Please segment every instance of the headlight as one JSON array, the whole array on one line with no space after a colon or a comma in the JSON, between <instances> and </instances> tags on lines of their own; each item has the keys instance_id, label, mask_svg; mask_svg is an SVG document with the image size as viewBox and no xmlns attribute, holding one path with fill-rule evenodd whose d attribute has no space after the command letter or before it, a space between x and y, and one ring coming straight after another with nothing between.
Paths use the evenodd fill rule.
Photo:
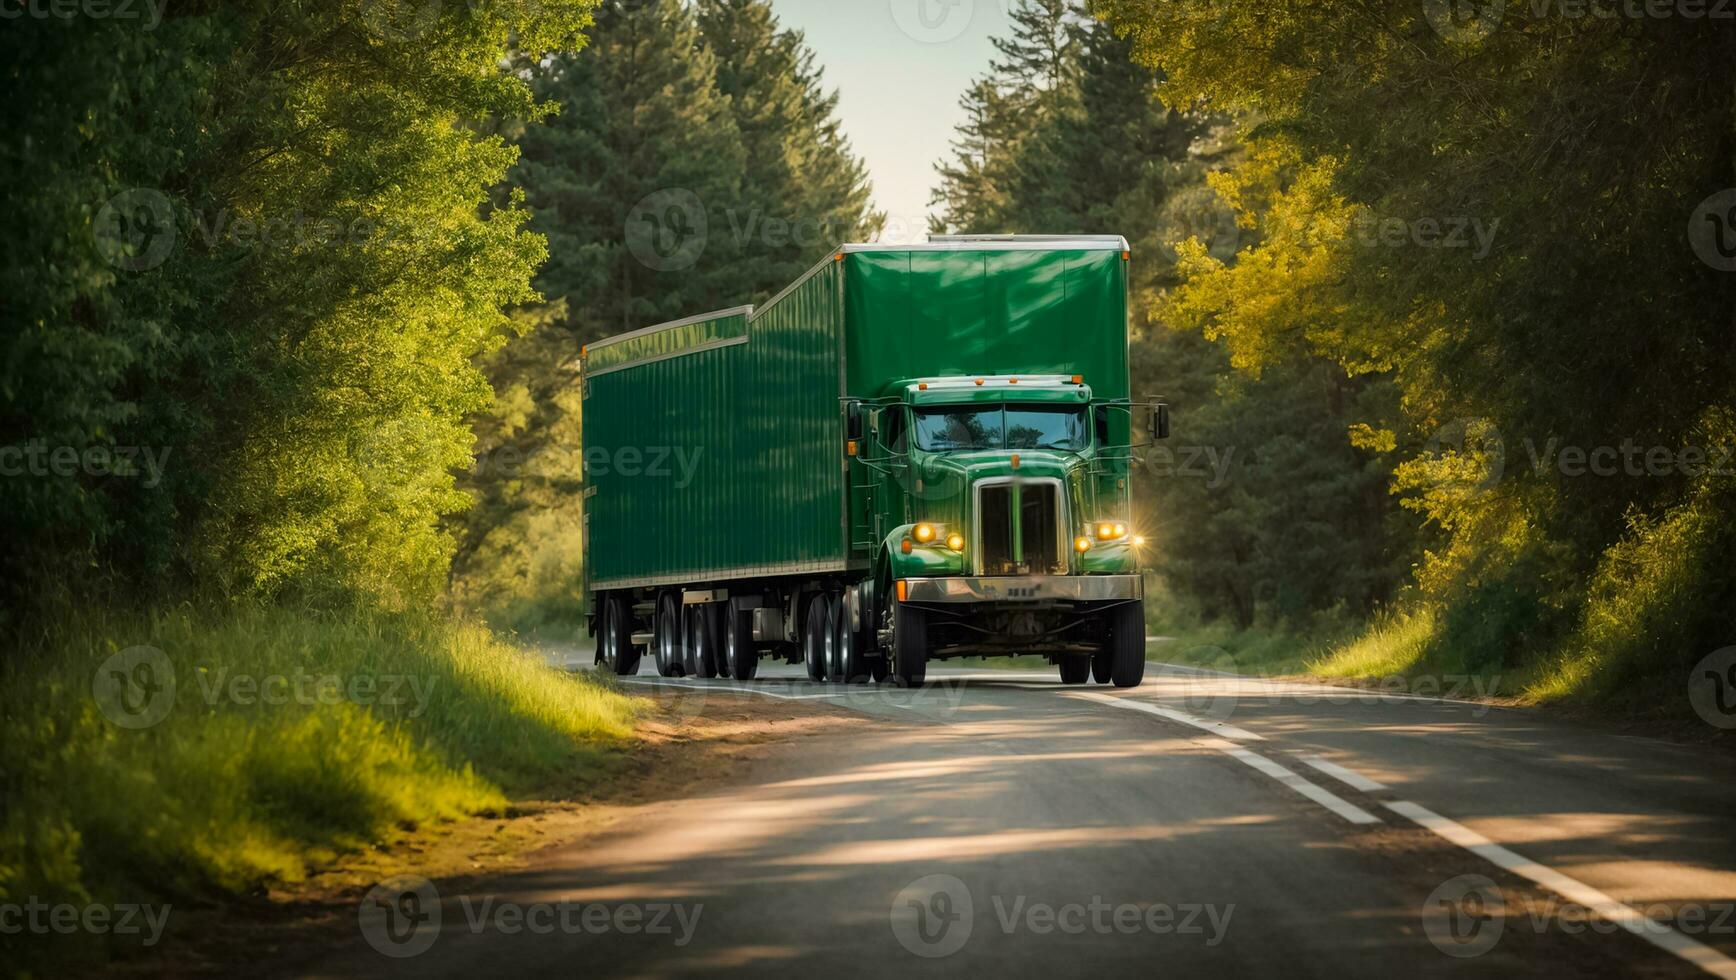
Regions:
<instances>
[{"instance_id":1,"label":"headlight","mask_svg":"<svg viewBox=\"0 0 1736 980\"><path fill-rule=\"evenodd\" d=\"M1083 554L1091 550L1092 546L1092 542L1090 538L1085 536L1080 536L1075 541L1075 548L1079 553Z\"/></svg>"},{"instance_id":2,"label":"headlight","mask_svg":"<svg viewBox=\"0 0 1736 980\"><path fill-rule=\"evenodd\" d=\"M1129 532L1126 523L1112 522L1104 522L1095 525L1095 536L1099 541L1106 542L1119 540L1125 538Z\"/></svg>"},{"instance_id":3,"label":"headlight","mask_svg":"<svg viewBox=\"0 0 1736 980\"><path fill-rule=\"evenodd\" d=\"M947 538L947 547L954 551L962 553L964 551L966 542L964 536L957 532L953 532Z\"/></svg>"},{"instance_id":4,"label":"headlight","mask_svg":"<svg viewBox=\"0 0 1736 980\"><path fill-rule=\"evenodd\" d=\"M914 536L917 542L924 544L928 544L934 541L937 537L939 532L935 525L925 523L917 525L914 530Z\"/></svg>"}]
</instances>

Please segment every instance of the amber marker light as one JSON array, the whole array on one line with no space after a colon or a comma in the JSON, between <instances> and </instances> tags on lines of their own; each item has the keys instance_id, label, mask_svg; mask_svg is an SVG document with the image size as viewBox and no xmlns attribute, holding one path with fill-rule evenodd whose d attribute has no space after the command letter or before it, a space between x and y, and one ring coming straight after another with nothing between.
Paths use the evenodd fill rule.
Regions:
<instances>
[{"instance_id":1,"label":"amber marker light","mask_svg":"<svg viewBox=\"0 0 1736 980\"><path fill-rule=\"evenodd\" d=\"M847 455L851 457L856 457L859 453L859 445L857 441L853 440L847 442Z\"/></svg>"},{"instance_id":2,"label":"amber marker light","mask_svg":"<svg viewBox=\"0 0 1736 980\"><path fill-rule=\"evenodd\" d=\"M975 379L975 385L980 387L985 385L984 379Z\"/></svg>"},{"instance_id":3,"label":"amber marker light","mask_svg":"<svg viewBox=\"0 0 1736 980\"><path fill-rule=\"evenodd\" d=\"M1071 380L1074 385L1081 386L1084 384L1084 377L1081 375L1074 375Z\"/></svg>"},{"instance_id":4,"label":"amber marker light","mask_svg":"<svg viewBox=\"0 0 1736 980\"><path fill-rule=\"evenodd\" d=\"M896 590L898 601L902 603L908 601L908 582L905 580L898 580L896 584Z\"/></svg>"},{"instance_id":5,"label":"amber marker light","mask_svg":"<svg viewBox=\"0 0 1736 980\"><path fill-rule=\"evenodd\" d=\"M1122 257L1124 262L1131 260L1131 250L1124 250L1122 253Z\"/></svg>"},{"instance_id":6,"label":"amber marker light","mask_svg":"<svg viewBox=\"0 0 1736 980\"><path fill-rule=\"evenodd\" d=\"M912 553L913 549L913 543L908 537L901 542L901 552L907 555Z\"/></svg>"},{"instance_id":7,"label":"amber marker light","mask_svg":"<svg viewBox=\"0 0 1736 980\"><path fill-rule=\"evenodd\" d=\"M1077 551L1082 554L1090 551L1093 545L1090 537L1080 536L1075 541L1074 546Z\"/></svg>"},{"instance_id":8,"label":"amber marker light","mask_svg":"<svg viewBox=\"0 0 1736 980\"><path fill-rule=\"evenodd\" d=\"M1016 470L1021 466L1021 457L1017 454L1013 454L1010 460L1011 469L1012 468Z\"/></svg>"}]
</instances>

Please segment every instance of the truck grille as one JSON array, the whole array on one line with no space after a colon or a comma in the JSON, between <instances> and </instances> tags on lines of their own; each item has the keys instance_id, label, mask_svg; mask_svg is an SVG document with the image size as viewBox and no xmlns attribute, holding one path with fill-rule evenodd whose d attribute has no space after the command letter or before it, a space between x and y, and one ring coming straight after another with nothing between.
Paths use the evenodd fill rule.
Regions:
<instances>
[{"instance_id":1,"label":"truck grille","mask_svg":"<svg viewBox=\"0 0 1736 980\"><path fill-rule=\"evenodd\" d=\"M977 506L981 539L978 550L981 573L985 575L1019 575L1065 573L1061 549L1061 513L1058 485L1050 483L988 484L978 488Z\"/></svg>"}]
</instances>

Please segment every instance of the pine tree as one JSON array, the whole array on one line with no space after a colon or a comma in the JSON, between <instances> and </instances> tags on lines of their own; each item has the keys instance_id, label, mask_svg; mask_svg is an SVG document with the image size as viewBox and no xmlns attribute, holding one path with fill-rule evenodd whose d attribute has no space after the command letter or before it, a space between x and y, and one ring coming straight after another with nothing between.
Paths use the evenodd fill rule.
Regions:
<instances>
[{"instance_id":1,"label":"pine tree","mask_svg":"<svg viewBox=\"0 0 1736 980\"><path fill-rule=\"evenodd\" d=\"M593 43L581 52L559 55L537 68L536 94L559 102L562 113L545 125L528 129L521 140L523 158L514 175L533 212L533 227L548 236L550 257L536 283L548 300L568 302L568 328L583 342L722 306L740 293L736 266L743 247L729 232L730 211L740 199L747 154L729 99L717 86L717 60L703 40L693 13L679 0L610 0L598 10Z\"/></svg>"}]
</instances>

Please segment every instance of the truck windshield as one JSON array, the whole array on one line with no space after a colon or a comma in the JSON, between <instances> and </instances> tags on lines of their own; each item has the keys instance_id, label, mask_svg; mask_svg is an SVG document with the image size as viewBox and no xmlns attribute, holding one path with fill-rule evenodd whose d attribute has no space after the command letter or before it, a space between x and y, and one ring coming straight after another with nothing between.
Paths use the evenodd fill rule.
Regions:
<instances>
[{"instance_id":1,"label":"truck windshield","mask_svg":"<svg viewBox=\"0 0 1736 980\"><path fill-rule=\"evenodd\" d=\"M916 443L923 450L933 452L998 449L1045 449L1077 452L1087 448L1089 438L1085 411L1081 408L1037 405L1006 405L992 408L976 406L934 409L913 412Z\"/></svg>"}]
</instances>

